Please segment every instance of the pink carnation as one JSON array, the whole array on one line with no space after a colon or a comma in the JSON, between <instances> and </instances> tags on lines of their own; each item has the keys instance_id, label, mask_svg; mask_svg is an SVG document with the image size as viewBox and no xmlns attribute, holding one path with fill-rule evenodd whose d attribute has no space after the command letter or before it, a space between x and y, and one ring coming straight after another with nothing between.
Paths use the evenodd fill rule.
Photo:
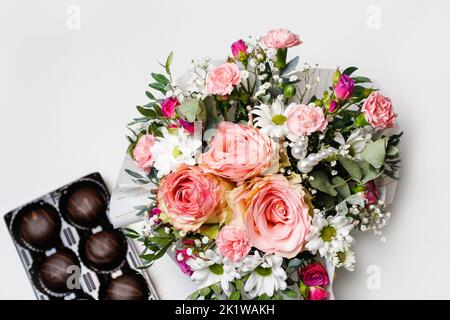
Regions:
<instances>
[{"instance_id":1,"label":"pink carnation","mask_svg":"<svg viewBox=\"0 0 450 320\"><path fill-rule=\"evenodd\" d=\"M232 91L235 85L240 84L240 71L237 65L232 63L226 63L214 68L208 73L207 82L207 88L209 93L222 96L229 95Z\"/></svg>"},{"instance_id":2,"label":"pink carnation","mask_svg":"<svg viewBox=\"0 0 450 320\"><path fill-rule=\"evenodd\" d=\"M300 39L299 35L291 33L291 32L285 29L274 29L270 31L266 35L261 38L266 47L279 49L280 48L287 48L299 45L303 42Z\"/></svg>"},{"instance_id":3,"label":"pink carnation","mask_svg":"<svg viewBox=\"0 0 450 320\"><path fill-rule=\"evenodd\" d=\"M390 99L380 94L380 93L376 91L372 92L363 105L362 110L365 114L365 118L369 124L370 124L375 128L381 129L390 128L394 126L396 115L393 111L393 107Z\"/></svg>"},{"instance_id":4,"label":"pink carnation","mask_svg":"<svg viewBox=\"0 0 450 320\"><path fill-rule=\"evenodd\" d=\"M322 108L311 105L302 105L304 104L297 105L293 104L289 105L290 111L288 115L287 125L290 131L296 135L309 135L314 132L319 131L323 132L326 128L328 123L325 118Z\"/></svg>"},{"instance_id":5,"label":"pink carnation","mask_svg":"<svg viewBox=\"0 0 450 320\"><path fill-rule=\"evenodd\" d=\"M154 157L151 150L155 142L154 135L147 134L140 137L134 149L133 154L134 159L137 167L141 169L146 172L149 172L153 165Z\"/></svg>"},{"instance_id":6,"label":"pink carnation","mask_svg":"<svg viewBox=\"0 0 450 320\"><path fill-rule=\"evenodd\" d=\"M216 241L218 248L220 252L223 256L228 258L232 261L236 262L242 260L249 252L251 248L248 238L244 230L231 226L224 226L221 230Z\"/></svg>"}]
</instances>

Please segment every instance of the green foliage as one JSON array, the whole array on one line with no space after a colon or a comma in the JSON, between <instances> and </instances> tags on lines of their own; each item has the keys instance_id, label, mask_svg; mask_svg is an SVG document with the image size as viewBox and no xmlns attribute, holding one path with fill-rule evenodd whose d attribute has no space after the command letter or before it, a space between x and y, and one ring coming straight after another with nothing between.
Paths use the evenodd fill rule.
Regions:
<instances>
[{"instance_id":1,"label":"green foliage","mask_svg":"<svg viewBox=\"0 0 450 320\"><path fill-rule=\"evenodd\" d=\"M183 117L186 121L191 122L193 122L197 120L200 121L205 122L206 120L206 109L205 105L202 100L196 99L189 99L177 107L177 110L181 117Z\"/></svg>"},{"instance_id":2,"label":"green foliage","mask_svg":"<svg viewBox=\"0 0 450 320\"><path fill-rule=\"evenodd\" d=\"M380 169L382 166L386 157L386 153L387 141L386 139L379 139L379 140L372 142L369 143L366 147L361 154L361 158L377 169Z\"/></svg>"},{"instance_id":3,"label":"green foliage","mask_svg":"<svg viewBox=\"0 0 450 320\"><path fill-rule=\"evenodd\" d=\"M314 171L310 173L310 176L314 178L308 182L312 185L312 187L318 190L330 195L334 197L337 196L337 192L334 188L329 179L325 171L319 170L318 171Z\"/></svg>"},{"instance_id":4,"label":"green foliage","mask_svg":"<svg viewBox=\"0 0 450 320\"><path fill-rule=\"evenodd\" d=\"M356 180L360 180L362 177L362 173L358 163L354 160L353 160L341 155L338 155L339 162L350 175L350 176Z\"/></svg>"}]
</instances>

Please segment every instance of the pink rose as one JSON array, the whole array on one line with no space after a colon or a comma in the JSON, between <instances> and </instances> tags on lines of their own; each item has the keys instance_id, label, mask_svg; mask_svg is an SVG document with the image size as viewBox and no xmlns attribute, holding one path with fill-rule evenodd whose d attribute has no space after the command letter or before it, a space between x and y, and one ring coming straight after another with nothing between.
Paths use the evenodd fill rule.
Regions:
<instances>
[{"instance_id":1,"label":"pink rose","mask_svg":"<svg viewBox=\"0 0 450 320\"><path fill-rule=\"evenodd\" d=\"M347 100L352 96L354 89L355 85L355 81L345 74L343 74L339 79L339 80L334 89L335 96L340 100L346 101Z\"/></svg>"},{"instance_id":2,"label":"pink rose","mask_svg":"<svg viewBox=\"0 0 450 320\"><path fill-rule=\"evenodd\" d=\"M301 105L296 105L293 103L287 107L291 109L288 115L287 125L290 131L296 135L309 135L314 132L319 131L323 132L326 128L328 124L324 116L322 108L318 107L313 104L307 105L299 104Z\"/></svg>"},{"instance_id":3,"label":"pink rose","mask_svg":"<svg viewBox=\"0 0 450 320\"><path fill-rule=\"evenodd\" d=\"M236 59L239 61L244 61L246 60L248 56L247 47L245 43L242 39L241 39L237 41L233 43L232 43L231 47L232 53L235 59Z\"/></svg>"},{"instance_id":4,"label":"pink rose","mask_svg":"<svg viewBox=\"0 0 450 320\"><path fill-rule=\"evenodd\" d=\"M168 118L173 118L175 115L175 110L177 106L179 106L180 103L179 102L176 98L170 97L165 99L164 99L161 105L161 111L164 116Z\"/></svg>"},{"instance_id":5,"label":"pink rose","mask_svg":"<svg viewBox=\"0 0 450 320\"><path fill-rule=\"evenodd\" d=\"M394 126L395 119L397 115L393 111L393 107L390 99L382 95L378 91L373 91L364 103L362 109L365 115L365 118L369 124L370 124L375 128L381 129L390 128Z\"/></svg>"},{"instance_id":6,"label":"pink rose","mask_svg":"<svg viewBox=\"0 0 450 320\"><path fill-rule=\"evenodd\" d=\"M279 49L280 48L287 48L299 45L303 42L300 39L299 35L291 33L291 32L285 29L274 29L270 31L266 35L261 38L266 47Z\"/></svg>"},{"instance_id":7,"label":"pink rose","mask_svg":"<svg viewBox=\"0 0 450 320\"><path fill-rule=\"evenodd\" d=\"M293 258L304 249L305 242L305 238L310 227L309 207L304 200L304 193L300 185L291 185L287 178L282 175L273 175L260 178L259 177L245 183L232 191L229 195L229 205L233 210L233 214L242 216L245 224L245 229L251 245L262 251L269 253L273 253L286 258Z\"/></svg>"},{"instance_id":8,"label":"pink rose","mask_svg":"<svg viewBox=\"0 0 450 320\"><path fill-rule=\"evenodd\" d=\"M211 143L211 147L207 152L200 155L197 162L207 171L236 182L240 182L258 175L262 172L270 167L273 153L270 139L254 127L228 122L222 122L217 126L217 131Z\"/></svg>"},{"instance_id":9,"label":"pink rose","mask_svg":"<svg viewBox=\"0 0 450 320\"><path fill-rule=\"evenodd\" d=\"M327 300L329 295L328 292L324 289L320 287L310 287L309 290L307 300Z\"/></svg>"},{"instance_id":10,"label":"pink rose","mask_svg":"<svg viewBox=\"0 0 450 320\"><path fill-rule=\"evenodd\" d=\"M308 286L324 286L329 284L329 279L328 274L326 270L322 264L317 262L314 262L302 268L299 272L299 276L303 283Z\"/></svg>"},{"instance_id":11,"label":"pink rose","mask_svg":"<svg viewBox=\"0 0 450 320\"><path fill-rule=\"evenodd\" d=\"M331 113L332 113L338 109L339 108L339 104L334 100L333 99L330 103L329 110L327 110Z\"/></svg>"},{"instance_id":12,"label":"pink rose","mask_svg":"<svg viewBox=\"0 0 450 320\"><path fill-rule=\"evenodd\" d=\"M207 82L207 88L209 93L222 96L229 95L232 91L234 86L240 83L240 71L237 65L232 63L226 63L214 68L208 73Z\"/></svg>"},{"instance_id":13,"label":"pink rose","mask_svg":"<svg viewBox=\"0 0 450 320\"><path fill-rule=\"evenodd\" d=\"M134 149L133 154L136 166L138 167L147 173L149 172L153 165L154 157L151 150L155 142L154 135L147 134L140 137Z\"/></svg>"},{"instance_id":14,"label":"pink rose","mask_svg":"<svg viewBox=\"0 0 450 320\"><path fill-rule=\"evenodd\" d=\"M226 226L221 229L216 241L219 251L223 256L229 258L231 261L236 262L242 260L249 252L251 248L248 238L244 230L238 228L233 226Z\"/></svg>"},{"instance_id":15,"label":"pink rose","mask_svg":"<svg viewBox=\"0 0 450 320\"><path fill-rule=\"evenodd\" d=\"M227 207L225 199L225 193L233 188L231 184L212 174L205 173L201 168L192 166L182 165L176 170L167 175L160 183L157 194L158 206L161 211L161 215L166 215L175 227L186 232L191 231L196 231L204 222L215 223L221 222L225 217L225 208Z\"/></svg>"}]
</instances>

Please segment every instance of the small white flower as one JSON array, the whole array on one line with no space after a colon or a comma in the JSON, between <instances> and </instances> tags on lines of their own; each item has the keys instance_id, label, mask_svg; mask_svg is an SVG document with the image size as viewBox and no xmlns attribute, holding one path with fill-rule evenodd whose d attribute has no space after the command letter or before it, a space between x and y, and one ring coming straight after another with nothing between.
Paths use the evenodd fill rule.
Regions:
<instances>
[{"instance_id":1,"label":"small white flower","mask_svg":"<svg viewBox=\"0 0 450 320\"><path fill-rule=\"evenodd\" d=\"M369 126L364 128L359 128L353 131L352 132L347 140L345 140L341 132L336 132L334 139L334 141L338 142L341 146L339 148L341 154L344 155L350 154L352 156L357 159L360 159L360 155L372 138L371 130Z\"/></svg>"},{"instance_id":2,"label":"small white flower","mask_svg":"<svg viewBox=\"0 0 450 320\"><path fill-rule=\"evenodd\" d=\"M249 72L246 70L242 70L240 73L242 81L243 80L248 79L249 77Z\"/></svg>"},{"instance_id":3,"label":"small white flower","mask_svg":"<svg viewBox=\"0 0 450 320\"><path fill-rule=\"evenodd\" d=\"M179 261L183 261L184 258L182 253L178 253L176 257L177 260Z\"/></svg>"},{"instance_id":4,"label":"small white flower","mask_svg":"<svg viewBox=\"0 0 450 320\"><path fill-rule=\"evenodd\" d=\"M354 253L347 247L340 251L330 251L328 255L328 259L338 268L343 267L350 271L354 271L354 264L356 263L356 259Z\"/></svg>"},{"instance_id":5,"label":"small white flower","mask_svg":"<svg viewBox=\"0 0 450 320\"><path fill-rule=\"evenodd\" d=\"M260 81L263 81L267 79L268 75L266 74L261 74L263 75L259 75L258 78Z\"/></svg>"},{"instance_id":6,"label":"small white flower","mask_svg":"<svg viewBox=\"0 0 450 320\"><path fill-rule=\"evenodd\" d=\"M165 227L164 230L164 231L166 234L170 234L171 230L169 227Z\"/></svg>"},{"instance_id":7,"label":"small white flower","mask_svg":"<svg viewBox=\"0 0 450 320\"><path fill-rule=\"evenodd\" d=\"M294 81L298 80L298 79L297 75L292 75L289 77L289 81L291 82L295 82Z\"/></svg>"},{"instance_id":8,"label":"small white flower","mask_svg":"<svg viewBox=\"0 0 450 320\"><path fill-rule=\"evenodd\" d=\"M186 255L192 256L193 252L192 248L187 248L186 253L188 254Z\"/></svg>"},{"instance_id":9,"label":"small white flower","mask_svg":"<svg viewBox=\"0 0 450 320\"><path fill-rule=\"evenodd\" d=\"M203 244L207 244L209 242L209 238L206 236L204 236L201 241L202 241Z\"/></svg>"},{"instance_id":10,"label":"small white flower","mask_svg":"<svg viewBox=\"0 0 450 320\"><path fill-rule=\"evenodd\" d=\"M275 138L281 138L287 135L289 131L287 126L287 122L289 110L286 108L281 100L276 99L270 106L265 104L260 105L255 107L252 111L253 114L257 115L254 122L255 126L260 128L263 133L270 137Z\"/></svg>"},{"instance_id":11,"label":"small white flower","mask_svg":"<svg viewBox=\"0 0 450 320\"><path fill-rule=\"evenodd\" d=\"M209 248L204 254L204 258L193 258L186 261L186 262L193 271L190 279L201 288L209 286L220 282L221 287L226 295L230 296L233 288L229 283L241 277L237 270L241 264L235 264Z\"/></svg>"},{"instance_id":12,"label":"small white flower","mask_svg":"<svg viewBox=\"0 0 450 320\"><path fill-rule=\"evenodd\" d=\"M258 68L260 72L264 72L266 69L266 65L264 63L260 63L262 64L259 64Z\"/></svg>"},{"instance_id":13,"label":"small white flower","mask_svg":"<svg viewBox=\"0 0 450 320\"><path fill-rule=\"evenodd\" d=\"M190 135L185 132L183 128L173 130L170 134L166 127L161 129L163 137L157 137L155 144L152 149L152 152L155 157L154 166L158 173L158 177L161 178L177 168L182 164L195 165L196 163L195 157L200 150L203 142L194 135Z\"/></svg>"},{"instance_id":14,"label":"small white flower","mask_svg":"<svg viewBox=\"0 0 450 320\"><path fill-rule=\"evenodd\" d=\"M244 259L243 264L242 271L247 272L253 270L244 286L244 288L250 299L266 294L267 296L271 297L279 290L285 290L287 286L286 282L287 276L285 271L282 267L283 258L273 254L266 254L262 259L257 251L254 256L248 256Z\"/></svg>"},{"instance_id":15,"label":"small white flower","mask_svg":"<svg viewBox=\"0 0 450 320\"><path fill-rule=\"evenodd\" d=\"M318 251L321 257L325 257L329 251L340 251L349 246L349 244L353 242L353 238L351 237L350 232L353 228L351 220L343 215L329 216L326 218L321 214L317 214L313 217L309 235L306 238L307 241L306 248L314 254Z\"/></svg>"}]
</instances>

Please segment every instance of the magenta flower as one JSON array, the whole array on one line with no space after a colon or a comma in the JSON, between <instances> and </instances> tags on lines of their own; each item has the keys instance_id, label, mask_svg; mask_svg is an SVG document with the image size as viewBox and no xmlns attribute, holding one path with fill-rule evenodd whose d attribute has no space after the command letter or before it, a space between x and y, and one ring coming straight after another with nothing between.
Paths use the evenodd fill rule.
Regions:
<instances>
[{"instance_id":1,"label":"magenta flower","mask_svg":"<svg viewBox=\"0 0 450 320\"><path fill-rule=\"evenodd\" d=\"M329 112L332 113L338 109L339 105L335 100L332 100L330 103Z\"/></svg>"},{"instance_id":2,"label":"magenta flower","mask_svg":"<svg viewBox=\"0 0 450 320\"><path fill-rule=\"evenodd\" d=\"M355 85L355 81L345 74L343 74L340 78L334 89L335 96L340 100L346 101L347 100L352 96L354 89Z\"/></svg>"},{"instance_id":3,"label":"magenta flower","mask_svg":"<svg viewBox=\"0 0 450 320\"><path fill-rule=\"evenodd\" d=\"M303 283L308 286L324 286L329 284L329 279L328 274L326 270L322 264L317 262L314 262L302 268L299 272L299 276Z\"/></svg>"},{"instance_id":4,"label":"magenta flower","mask_svg":"<svg viewBox=\"0 0 450 320\"><path fill-rule=\"evenodd\" d=\"M192 275L193 271L186 262L193 257L187 253L187 249L183 249L181 250L176 250L175 254L176 260L182 272L187 275L190 276Z\"/></svg>"},{"instance_id":5,"label":"magenta flower","mask_svg":"<svg viewBox=\"0 0 450 320\"><path fill-rule=\"evenodd\" d=\"M161 106L161 110L163 115L168 118L174 118L175 114L175 110L178 105L180 104L178 100L176 98L170 97L164 100Z\"/></svg>"},{"instance_id":6,"label":"magenta flower","mask_svg":"<svg viewBox=\"0 0 450 320\"><path fill-rule=\"evenodd\" d=\"M178 124L185 129L189 134L193 134L195 129L194 123L189 122L182 119L179 119Z\"/></svg>"},{"instance_id":7,"label":"magenta flower","mask_svg":"<svg viewBox=\"0 0 450 320\"><path fill-rule=\"evenodd\" d=\"M246 46L245 42L241 39L240 39L231 44L231 49L232 53L235 59L242 62L247 60L248 56L247 46Z\"/></svg>"}]
</instances>

